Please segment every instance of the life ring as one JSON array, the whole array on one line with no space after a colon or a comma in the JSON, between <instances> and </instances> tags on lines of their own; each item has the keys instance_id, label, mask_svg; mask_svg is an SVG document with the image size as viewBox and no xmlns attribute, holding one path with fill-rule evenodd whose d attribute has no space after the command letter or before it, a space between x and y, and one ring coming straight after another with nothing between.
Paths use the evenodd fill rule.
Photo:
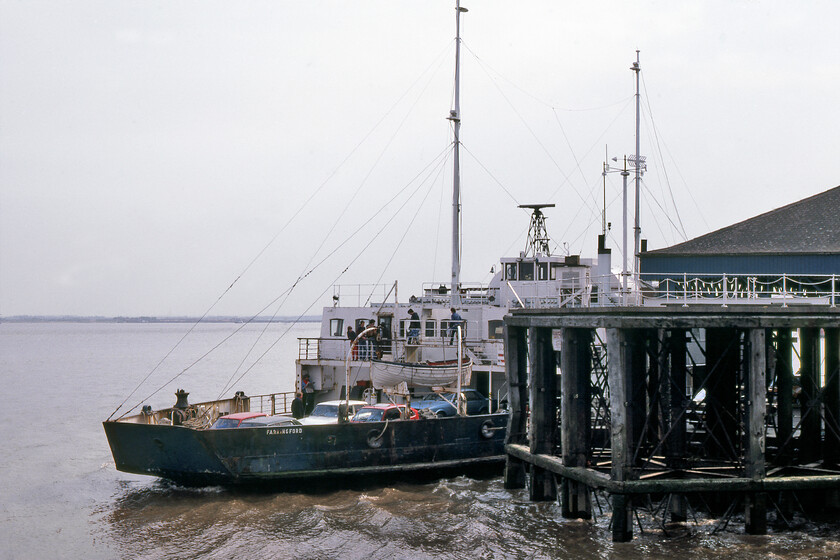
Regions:
<instances>
[{"instance_id":1,"label":"life ring","mask_svg":"<svg viewBox=\"0 0 840 560\"><path fill-rule=\"evenodd\" d=\"M382 435L384 434L378 430L374 429L369 432L367 436L367 445L371 448L376 449L382 446L383 440Z\"/></svg>"},{"instance_id":2,"label":"life ring","mask_svg":"<svg viewBox=\"0 0 840 560\"><path fill-rule=\"evenodd\" d=\"M480 427L480 433L483 438L488 439L494 438L493 437L496 429L493 422L489 420L485 420Z\"/></svg>"}]
</instances>

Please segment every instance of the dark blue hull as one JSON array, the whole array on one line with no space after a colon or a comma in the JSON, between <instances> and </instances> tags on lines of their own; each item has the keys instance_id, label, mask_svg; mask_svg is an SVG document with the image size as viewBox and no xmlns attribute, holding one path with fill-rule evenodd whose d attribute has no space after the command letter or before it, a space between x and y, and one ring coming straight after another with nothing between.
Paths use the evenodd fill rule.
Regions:
<instances>
[{"instance_id":1,"label":"dark blue hull","mask_svg":"<svg viewBox=\"0 0 840 560\"><path fill-rule=\"evenodd\" d=\"M377 474L395 474L424 471L466 471L476 467L504 463L504 442L508 416L503 413L461 417L381 422L281 427L198 430L186 427L109 421L103 423L117 469L126 472L152 475L191 485L256 484L314 478L337 478Z\"/></svg>"}]
</instances>

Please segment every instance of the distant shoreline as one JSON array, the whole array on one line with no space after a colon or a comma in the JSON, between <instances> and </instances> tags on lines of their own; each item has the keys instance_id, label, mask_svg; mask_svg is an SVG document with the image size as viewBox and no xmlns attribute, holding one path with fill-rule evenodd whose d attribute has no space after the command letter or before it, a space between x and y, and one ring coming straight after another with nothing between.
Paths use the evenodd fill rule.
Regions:
<instances>
[{"instance_id":1,"label":"distant shoreline","mask_svg":"<svg viewBox=\"0 0 840 560\"><path fill-rule=\"evenodd\" d=\"M141 316L132 317L124 316L113 317L95 316L34 316L20 315L18 316L0 317L0 323L38 323L55 322L78 323L195 323L199 321L198 317L179 316L169 317ZM320 316L286 317L261 317L253 318L233 316L213 316L201 319L201 323L243 323L247 322L258 323L265 323L272 322L276 323L303 322L320 322Z\"/></svg>"}]
</instances>

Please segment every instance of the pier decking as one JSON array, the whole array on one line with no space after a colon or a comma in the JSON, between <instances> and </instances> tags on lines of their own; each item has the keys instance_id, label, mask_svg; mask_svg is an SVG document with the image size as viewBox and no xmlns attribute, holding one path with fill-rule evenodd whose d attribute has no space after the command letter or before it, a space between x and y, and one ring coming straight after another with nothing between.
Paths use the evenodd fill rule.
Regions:
<instances>
[{"instance_id":1,"label":"pier decking","mask_svg":"<svg viewBox=\"0 0 840 560\"><path fill-rule=\"evenodd\" d=\"M702 496L714 514L726 516L742 506L747 533L765 534L769 509L783 516L795 505L804 509L837 505L840 484L840 310L831 305L731 305L514 310L505 320L506 364L511 393L505 483L510 488L529 486L531 500L560 499L564 518L591 518L593 491L605 491L611 497L613 541L632 540L634 504L652 495L661 501L663 521L685 521L693 496Z\"/></svg>"}]
</instances>

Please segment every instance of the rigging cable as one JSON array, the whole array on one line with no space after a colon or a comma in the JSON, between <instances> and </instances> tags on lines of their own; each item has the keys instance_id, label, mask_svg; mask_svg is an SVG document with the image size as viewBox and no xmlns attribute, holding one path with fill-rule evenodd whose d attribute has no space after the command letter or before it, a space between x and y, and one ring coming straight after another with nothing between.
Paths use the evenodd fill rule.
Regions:
<instances>
[{"instance_id":1,"label":"rigging cable","mask_svg":"<svg viewBox=\"0 0 840 560\"><path fill-rule=\"evenodd\" d=\"M384 156L427 89L435 72L432 72L425 86L421 89L408 110L375 160L362 180L357 186L349 200L347 201L337 219L333 220L331 226L324 236L322 241L302 268L302 275L324 246L349 210L352 203L360 193ZM425 74L429 73L432 65L428 66L418 77L407 90L377 124L377 127L408 94ZM268 327L268 322L232 375L231 379L235 376L250 355L256 345L262 338ZM291 291L278 306L272 318L276 317L290 295ZM442 52L437 57L439 70L443 62ZM227 385L222 392L227 391ZM302 276L297 276L299 281Z\"/></svg>"},{"instance_id":2,"label":"rigging cable","mask_svg":"<svg viewBox=\"0 0 840 560\"><path fill-rule=\"evenodd\" d=\"M410 199L410 196L390 217L382 226L376 234L370 238L367 244L363 246L357 254L338 275L309 305L298 317L294 323L290 324L288 328L259 356L256 361L238 377L234 382L234 384L238 382L277 344L287 334L294 324L302 318L323 296L350 268L367 250L379 237L407 204ZM324 262L323 260L319 265Z\"/></svg>"},{"instance_id":3,"label":"rigging cable","mask_svg":"<svg viewBox=\"0 0 840 560\"><path fill-rule=\"evenodd\" d=\"M488 76L488 77L496 88L498 92L508 105L509 107L519 119L521 123L531 135L538 145L561 174L565 180L558 186L558 189L567 184L568 184L585 205L589 203L572 182L570 178L552 155L550 151L539 138L531 127L526 121L520 112L516 110L509 98L504 93L495 81L484 68L480 60L476 57L479 64ZM469 52L476 56L470 50Z\"/></svg>"},{"instance_id":4,"label":"rigging cable","mask_svg":"<svg viewBox=\"0 0 840 560\"><path fill-rule=\"evenodd\" d=\"M309 276L335 254L345 245L350 242L365 229L359 228L335 247L308 271L297 279L294 283L256 313L231 333L210 349L129 410L124 415L138 407L142 402L151 398L164 388L172 383L221 346L283 297L287 297L301 281ZM290 325L271 345L245 372L235 380L238 381L253 368L266 353L277 344L300 319L329 289L336 281L332 281L317 297ZM367 221L380 214L403 192L413 183L416 177L381 206ZM432 167L434 163L447 154L448 147L440 152L425 169ZM386 223L383 228L391 222L405 205L406 201L402 205ZM358 258L358 255L345 268L338 277L344 274ZM381 233L381 229L365 246L365 250Z\"/></svg>"},{"instance_id":5,"label":"rigging cable","mask_svg":"<svg viewBox=\"0 0 840 560\"><path fill-rule=\"evenodd\" d=\"M417 78L382 116L327 177L312 193L260 251L252 259L210 306L190 327L184 334L163 357L143 378L109 416L109 421L119 410L160 367L168 358L209 314L247 272L260 258L294 220L309 204L315 197L349 160L395 109L428 71L434 66L436 60L438 68L442 63L443 56L449 49L449 42Z\"/></svg>"},{"instance_id":6,"label":"rigging cable","mask_svg":"<svg viewBox=\"0 0 840 560\"><path fill-rule=\"evenodd\" d=\"M650 97L647 93L646 81L644 75L642 75L642 85L645 91L645 102L647 107L657 151L661 162L666 184L670 195L672 205L677 216L679 224L679 232L683 235L683 240L687 239L687 235L675 199L664 158L662 154L660 139L650 104Z\"/></svg>"},{"instance_id":7,"label":"rigging cable","mask_svg":"<svg viewBox=\"0 0 840 560\"><path fill-rule=\"evenodd\" d=\"M377 285L381 282L381 280L397 252L404 241L407 235L429 195L431 192L436 180L440 177L444 169L446 160L443 160L437 169L437 177L429 183L429 187L411 219L404 231L402 236L394 249L376 281L374 282L373 287L364 304L366 306L369 304ZM421 182L402 207L396 212L399 212L419 190L423 183Z\"/></svg>"}]
</instances>

